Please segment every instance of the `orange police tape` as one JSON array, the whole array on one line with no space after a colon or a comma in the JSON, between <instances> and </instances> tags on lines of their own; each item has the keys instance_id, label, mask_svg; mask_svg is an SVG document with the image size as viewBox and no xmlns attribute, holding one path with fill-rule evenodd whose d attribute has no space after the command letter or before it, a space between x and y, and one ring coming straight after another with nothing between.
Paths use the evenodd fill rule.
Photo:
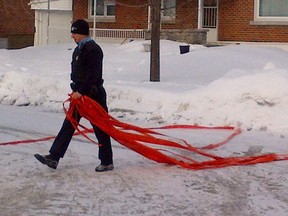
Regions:
<instances>
[{"instance_id":1,"label":"orange police tape","mask_svg":"<svg viewBox=\"0 0 288 216\"><path fill-rule=\"evenodd\" d=\"M239 165L245 165L275 161L280 160L288 160L288 154L269 154L253 156L231 157L222 157L212 154L207 153L207 151L218 147L225 144L233 138L241 133L241 129L229 126L211 127L191 125L173 125L150 128L143 128L122 122L109 115L99 104L88 97L84 96L80 99L74 100L70 98L63 102L63 108L67 118L71 121L77 132L73 135L82 135L92 142L97 144L99 144L87 136L87 133L92 133L94 129L90 129L78 123L73 117L73 112L76 110L85 118L100 128L108 134L115 140L124 146L142 155L147 158L160 163L164 163L174 165L178 165L185 168L196 170L211 168L218 168ZM185 140L172 137L156 131L164 129L202 129L225 130L233 131L226 139L221 142L208 145L200 148L194 147ZM51 140L55 138L55 136L50 136L44 138L0 143L0 145L14 145L24 143L28 143ZM189 155L197 156L198 161L187 156L187 152L194 153ZM65 106L66 103L70 103L67 110ZM199 160L199 156L202 156L201 160Z\"/></svg>"}]
</instances>

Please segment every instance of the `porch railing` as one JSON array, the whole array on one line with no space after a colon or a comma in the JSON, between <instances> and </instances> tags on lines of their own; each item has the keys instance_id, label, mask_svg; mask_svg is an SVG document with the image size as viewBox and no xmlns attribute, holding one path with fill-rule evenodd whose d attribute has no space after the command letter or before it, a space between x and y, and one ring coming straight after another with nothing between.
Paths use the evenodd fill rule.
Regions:
<instances>
[{"instance_id":1,"label":"porch railing","mask_svg":"<svg viewBox=\"0 0 288 216\"><path fill-rule=\"evenodd\" d=\"M142 29L96 29L95 34L96 37L105 38L116 38L123 39L127 38L136 39L145 39L145 31ZM90 35L93 35L93 29L90 29Z\"/></svg>"}]
</instances>

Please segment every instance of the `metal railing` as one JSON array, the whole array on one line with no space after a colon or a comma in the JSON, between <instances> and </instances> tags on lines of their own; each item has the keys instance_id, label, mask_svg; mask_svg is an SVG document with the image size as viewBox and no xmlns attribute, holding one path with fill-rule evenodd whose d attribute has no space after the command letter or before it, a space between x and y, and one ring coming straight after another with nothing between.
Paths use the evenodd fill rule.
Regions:
<instances>
[{"instance_id":1,"label":"metal railing","mask_svg":"<svg viewBox=\"0 0 288 216\"><path fill-rule=\"evenodd\" d=\"M145 31L142 29L96 29L95 33L96 37L105 38L116 38L123 39L127 38L136 39L145 39ZM92 36L93 30L93 29L90 29L90 33Z\"/></svg>"}]
</instances>

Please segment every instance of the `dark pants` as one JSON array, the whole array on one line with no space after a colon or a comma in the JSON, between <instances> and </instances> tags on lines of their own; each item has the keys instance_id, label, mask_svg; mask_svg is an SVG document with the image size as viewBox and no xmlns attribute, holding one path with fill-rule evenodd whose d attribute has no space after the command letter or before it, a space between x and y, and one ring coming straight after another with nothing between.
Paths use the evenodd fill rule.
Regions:
<instances>
[{"instance_id":1,"label":"dark pants","mask_svg":"<svg viewBox=\"0 0 288 216\"><path fill-rule=\"evenodd\" d=\"M50 152L53 155L57 157L61 157L63 158L72 138L75 131L75 129L71 123L70 121L65 118L65 119L62 126L51 147ZM97 138L100 145L99 148L99 152L98 157L103 165L106 165L113 164L113 157L110 136L103 131L99 128L91 123L92 126L94 130L96 137ZM96 101L108 112L108 110L106 102L106 93L104 88L100 87L96 92L88 96L90 97ZM81 117L79 113L75 111L74 116L75 120L80 121Z\"/></svg>"}]
</instances>

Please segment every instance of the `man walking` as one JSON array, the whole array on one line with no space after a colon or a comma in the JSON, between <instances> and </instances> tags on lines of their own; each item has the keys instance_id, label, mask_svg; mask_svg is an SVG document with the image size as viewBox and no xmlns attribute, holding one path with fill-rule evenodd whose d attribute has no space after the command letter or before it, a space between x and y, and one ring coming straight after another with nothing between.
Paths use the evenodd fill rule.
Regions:
<instances>
[{"instance_id":1,"label":"man walking","mask_svg":"<svg viewBox=\"0 0 288 216\"><path fill-rule=\"evenodd\" d=\"M75 49L72 56L71 71L71 81L72 79L71 87L72 91L71 99L78 99L85 95L96 101L108 112L106 97L106 92L103 86L102 72L103 58L103 53L101 47L92 40L89 35L89 25L85 20L79 19L74 22L71 27L71 36L78 45ZM37 160L51 168L56 169L60 158L63 158L74 133L75 129L69 120L66 117L63 124L50 149L50 154L46 155L34 154ZM101 164L96 167L95 171L98 172L108 171L113 169L113 157L110 136L96 126L91 123L99 143L99 157ZM79 113L75 110L74 116L75 120L80 121L81 117Z\"/></svg>"}]
</instances>

